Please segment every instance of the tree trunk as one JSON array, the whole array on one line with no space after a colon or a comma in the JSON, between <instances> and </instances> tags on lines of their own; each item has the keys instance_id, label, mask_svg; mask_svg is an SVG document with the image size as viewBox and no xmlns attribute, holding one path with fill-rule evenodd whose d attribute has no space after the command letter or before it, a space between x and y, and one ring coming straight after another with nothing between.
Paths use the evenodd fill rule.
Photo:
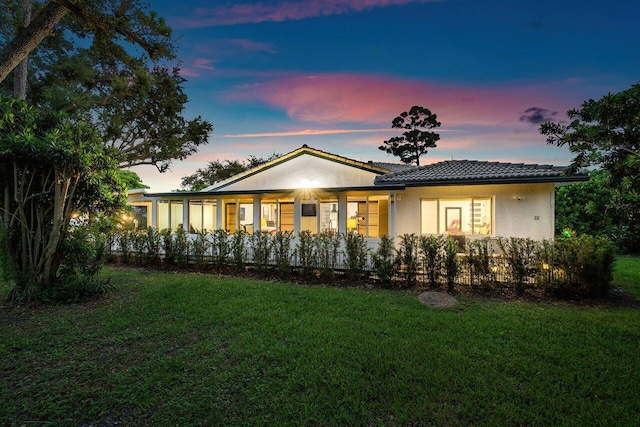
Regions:
<instances>
[{"instance_id":1,"label":"tree trunk","mask_svg":"<svg viewBox=\"0 0 640 427\"><path fill-rule=\"evenodd\" d=\"M15 67L23 60L24 60L33 49L40 44L43 39L52 33L55 26L69 11L66 7L54 2L49 2L35 17L31 22L27 28L21 29L16 37L5 48L0 56L0 82L4 80Z\"/></svg>"},{"instance_id":2,"label":"tree trunk","mask_svg":"<svg viewBox=\"0 0 640 427\"><path fill-rule=\"evenodd\" d=\"M26 99L26 98L28 67L28 55L18 65L15 69L14 76L14 96L20 99ZM20 0L20 17L22 21L20 31L24 31L24 29L28 27L31 21L31 0Z\"/></svg>"}]
</instances>

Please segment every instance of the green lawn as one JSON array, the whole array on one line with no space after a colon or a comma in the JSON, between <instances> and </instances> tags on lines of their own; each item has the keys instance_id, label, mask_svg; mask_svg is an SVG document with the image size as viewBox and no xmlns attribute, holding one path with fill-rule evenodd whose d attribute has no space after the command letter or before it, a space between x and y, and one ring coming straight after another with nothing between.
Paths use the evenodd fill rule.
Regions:
<instances>
[{"instance_id":1,"label":"green lawn","mask_svg":"<svg viewBox=\"0 0 640 427\"><path fill-rule=\"evenodd\" d=\"M624 289L628 292L640 298L640 257L618 257L616 261L613 285L618 286Z\"/></svg>"},{"instance_id":2,"label":"green lawn","mask_svg":"<svg viewBox=\"0 0 640 427\"><path fill-rule=\"evenodd\" d=\"M413 293L316 287L193 274L153 273L135 270L106 269L120 289L102 300L83 304L0 310L0 425L203 425L470 425L638 425L640 421L640 311L636 309L576 307L568 305L468 300L451 309L435 309L421 305Z\"/></svg>"}]
</instances>

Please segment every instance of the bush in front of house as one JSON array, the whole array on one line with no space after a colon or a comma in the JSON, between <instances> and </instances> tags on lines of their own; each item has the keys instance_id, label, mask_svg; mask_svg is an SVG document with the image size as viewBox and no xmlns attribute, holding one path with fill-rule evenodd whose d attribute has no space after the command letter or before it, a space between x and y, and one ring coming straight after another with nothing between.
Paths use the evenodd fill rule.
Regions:
<instances>
[{"instance_id":1,"label":"bush in front of house","mask_svg":"<svg viewBox=\"0 0 640 427\"><path fill-rule=\"evenodd\" d=\"M458 287L468 286L476 290L511 289L520 295L533 288L541 289L551 294L564 295L603 296L609 289L613 271L614 247L607 239L584 235L559 237L553 241L536 241L521 238L495 239L484 238L466 242L464 248L460 247L457 240L447 236L418 236L412 233L400 236L397 249L389 236L382 236L376 250L371 251L362 235L355 233L343 235L337 233L314 235L309 231L301 231L293 248L293 233L279 231L273 234L258 232L250 235L240 229L231 235L226 230L217 230L209 235L201 234L189 237L183 229L173 233L169 230L136 230L121 228L114 237L102 236L101 241L114 242L108 250L102 249L103 254L116 248L123 263L150 265L164 256L164 265L184 267L191 263L201 270L212 264L217 271L224 271L230 265L237 271L243 271L247 265L262 275L274 268L282 279L287 279L295 268L302 279L334 280L336 269L343 268L350 280L361 280L374 273L382 287L396 286L402 288L425 284L432 288L444 287L451 293Z\"/></svg>"},{"instance_id":2,"label":"bush in front of house","mask_svg":"<svg viewBox=\"0 0 640 427\"><path fill-rule=\"evenodd\" d=\"M380 242L377 249L373 252L372 257L373 269L380 282L383 287L389 287L393 282L393 280L398 270L398 263L399 259L397 256L393 239L386 235L384 235L380 238Z\"/></svg>"}]
</instances>

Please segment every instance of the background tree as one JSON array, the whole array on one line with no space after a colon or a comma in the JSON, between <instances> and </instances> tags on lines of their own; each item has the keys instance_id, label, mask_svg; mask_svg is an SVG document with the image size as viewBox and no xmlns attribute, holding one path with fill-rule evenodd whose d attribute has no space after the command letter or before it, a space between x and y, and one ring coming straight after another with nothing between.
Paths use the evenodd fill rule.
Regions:
<instances>
[{"instance_id":1,"label":"background tree","mask_svg":"<svg viewBox=\"0 0 640 427\"><path fill-rule=\"evenodd\" d=\"M68 240L70 220L74 214L99 211L108 212L124 207L124 189L119 177L119 170L111 149L99 143L99 136L90 126L80 122L71 122L61 113L47 112L28 106L24 101L0 96L0 181L3 191L0 215L0 237L3 244L2 256L8 257L15 285L9 298L27 300L36 298L69 278L70 270L65 278L61 266L76 263Z\"/></svg>"},{"instance_id":2,"label":"background tree","mask_svg":"<svg viewBox=\"0 0 640 427\"><path fill-rule=\"evenodd\" d=\"M216 182L226 179L232 176L272 160L282 155L275 153L267 157L251 156L245 161L235 160L226 160L222 162L218 160L210 162L205 168L200 168L193 174L182 178L181 185L182 189L189 191L198 191L211 185Z\"/></svg>"},{"instance_id":3,"label":"background tree","mask_svg":"<svg viewBox=\"0 0 640 427\"><path fill-rule=\"evenodd\" d=\"M418 106L413 106L409 112L402 113L392 121L392 128L406 129L401 136L391 138L378 148L400 158L403 163L420 165L420 156L427 153L429 148L436 148L436 143L440 138L439 134L429 130L440 126L442 124L437 121L437 116L428 109Z\"/></svg>"},{"instance_id":4,"label":"background tree","mask_svg":"<svg viewBox=\"0 0 640 427\"><path fill-rule=\"evenodd\" d=\"M566 145L575 155L568 172L572 173L583 167L595 165L600 166L609 173L607 184L614 191L608 209L613 212L617 212L621 221L620 226L626 230L622 239L627 249L631 251L640 251L640 84L634 84L627 90L614 94L610 93L598 100L591 99L583 103L581 108L568 111L569 124L547 122L541 125L540 132L547 137L547 143L561 147Z\"/></svg>"}]
</instances>

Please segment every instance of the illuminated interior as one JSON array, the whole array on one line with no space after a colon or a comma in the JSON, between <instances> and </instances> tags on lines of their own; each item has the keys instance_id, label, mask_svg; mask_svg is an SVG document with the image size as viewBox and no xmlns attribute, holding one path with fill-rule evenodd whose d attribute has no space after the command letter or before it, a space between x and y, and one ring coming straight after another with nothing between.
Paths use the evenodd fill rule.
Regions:
<instances>
[{"instance_id":1,"label":"illuminated interior","mask_svg":"<svg viewBox=\"0 0 640 427\"><path fill-rule=\"evenodd\" d=\"M464 234L493 235L492 220L493 216L492 205L493 207L492 198L482 198L428 199L421 200L421 234Z\"/></svg>"}]
</instances>

